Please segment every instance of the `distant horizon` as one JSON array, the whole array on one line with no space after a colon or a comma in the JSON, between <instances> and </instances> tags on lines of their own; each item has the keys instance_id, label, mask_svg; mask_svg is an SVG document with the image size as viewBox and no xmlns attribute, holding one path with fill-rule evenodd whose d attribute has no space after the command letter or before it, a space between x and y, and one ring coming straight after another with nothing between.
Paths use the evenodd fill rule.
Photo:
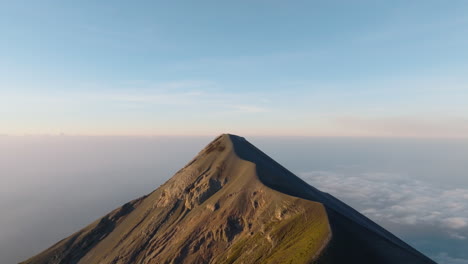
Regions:
<instances>
[{"instance_id":1,"label":"distant horizon","mask_svg":"<svg viewBox=\"0 0 468 264\"><path fill-rule=\"evenodd\" d=\"M405 240L417 249L443 264L468 264L468 201L468 183L467 174L468 140L448 139L369 138L255 137L241 135L273 159L308 183L320 190L334 195ZM193 137L103 137L63 136L21 137L0 137L0 208L7 213L0 220L1 225L10 227L0 230L0 263L15 263L24 260L128 201L149 193L162 184L187 163L212 140L215 136Z\"/></svg>"},{"instance_id":2,"label":"distant horizon","mask_svg":"<svg viewBox=\"0 0 468 264\"><path fill-rule=\"evenodd\" d=\"M370 135L301 135L275 134L271 135L265 134L251 134L229 133L205 134L76 134L58 133L56 134L0 134L0 137L129 137L133 138L170 137L208 137L215 137L224 134L229 134L244 137L254 137L277 138L335 138L364 139L412 139L416 140L419 139L423 140L428 139L461 140L468 139L468 135L455 137L451 136L450 137L442 136L416 136L396 135L392 136Z\"/></svg>"}]
</instances>

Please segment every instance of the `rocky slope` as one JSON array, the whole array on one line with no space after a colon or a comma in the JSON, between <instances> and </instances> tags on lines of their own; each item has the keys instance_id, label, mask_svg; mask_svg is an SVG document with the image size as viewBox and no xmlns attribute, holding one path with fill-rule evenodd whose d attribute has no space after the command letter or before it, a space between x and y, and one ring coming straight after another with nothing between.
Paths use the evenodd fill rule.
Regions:
<instances>
[{"instance_id":1,"label":"rocky slope","mask_svg":"<svg viewBox=\"0 0 468 264\"><path fill-rule=\"evenodd\" d=\"M435 263L430 260L379 226L335 198L308 185L242 138L225 134L214 140L189 163L164 184L148 195L128 203L23 263L47 263L52 264L79 263L83 264L168 263L311 263Z\"/></svg>"}]
</instances>

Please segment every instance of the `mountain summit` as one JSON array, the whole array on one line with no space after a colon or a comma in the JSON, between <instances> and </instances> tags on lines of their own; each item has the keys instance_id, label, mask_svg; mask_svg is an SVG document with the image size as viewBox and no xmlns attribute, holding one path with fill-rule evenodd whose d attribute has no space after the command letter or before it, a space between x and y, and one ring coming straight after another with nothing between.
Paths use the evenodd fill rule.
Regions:
<instances>
[{"instance_id":1,"label":"mountain summit","mask_svg":"<svg viewBox=\"0 0 468 264\"><path fill-rule=\"evenodd\" d=\"M325 264L346 263L412 264L435 263L387 231L336 198L309 185L270 158L243 138L224 133L208 145L190 162L170 179L150 194L129 202L41 253L22 263L63 264L78 263L82 264L179 263L249 264L254 263L321 263Z\"/></svg>"}]
</instances>

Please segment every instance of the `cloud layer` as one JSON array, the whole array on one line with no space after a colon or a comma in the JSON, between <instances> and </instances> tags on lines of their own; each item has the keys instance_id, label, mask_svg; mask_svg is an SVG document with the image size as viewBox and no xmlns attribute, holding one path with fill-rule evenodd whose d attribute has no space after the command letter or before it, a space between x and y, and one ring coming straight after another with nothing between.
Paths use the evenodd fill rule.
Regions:
<instances>
[{"instance_id":1,"label":"cloud layer","mask_svg":"<svg viewBox=\"0 0 468 264\"><path fill-rule=\"evenodd\" d=\"M468 230L468 189L459 188L445 189L427 184L421 181L410 179L404 176L385 173L364 173L356 175L350 175L321 171L313 171L300 174L307 182L322 190L338 197L355 205L361 212L375 220L388 221L398 224L409 225L431 225L452 232L458 232L459 239L466 239L465 235Z\"/></svg>"},{"instance_id":2,"label":"cloud layer","mask_svg":"<svg viewBox=\"0 0 468 264\"><path fill-rule=\"evenodd\" d=\"M329 193L349 204L370 218L388 228L393 232L400 232L405 229L405 236L417 238L413 244L423 241L432 257L441 263L449 264L468 263L468 256L463 255L468 251L468 189L460 188L444 188L426 183L422 181L411 179L407 176L387 173L362 173L350 174L327 171L311 171L300 174L305 181L321 190ZM454 245L463 256L447 254L441 246L442 240Z\"/></svg>"}]
</instances>

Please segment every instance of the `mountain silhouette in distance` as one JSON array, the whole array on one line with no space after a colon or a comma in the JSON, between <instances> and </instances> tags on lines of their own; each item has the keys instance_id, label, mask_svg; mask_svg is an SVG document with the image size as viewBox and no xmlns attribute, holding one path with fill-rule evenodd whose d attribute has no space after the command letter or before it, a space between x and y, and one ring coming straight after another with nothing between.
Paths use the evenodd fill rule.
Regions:
<instances>
[{"instance_id":1,"label":"mountain silhouette in distance","mask_svg":"<svg viewBox=\"0 0 468 264\"><path fill-rule=\"evenodd\" d=\"M282 263L310 263L327 264L350 263L409 264L436 263L431 260L355 210L327 193L322 192L309 185L286 169L241 137L224 133L208 145L190 162L170 179L150 194L129 202L47 249L43 252L23 262L25 264L119 264L140 263L144 264L209 263L219 264Z\"/></svg>"}]
</instances>

